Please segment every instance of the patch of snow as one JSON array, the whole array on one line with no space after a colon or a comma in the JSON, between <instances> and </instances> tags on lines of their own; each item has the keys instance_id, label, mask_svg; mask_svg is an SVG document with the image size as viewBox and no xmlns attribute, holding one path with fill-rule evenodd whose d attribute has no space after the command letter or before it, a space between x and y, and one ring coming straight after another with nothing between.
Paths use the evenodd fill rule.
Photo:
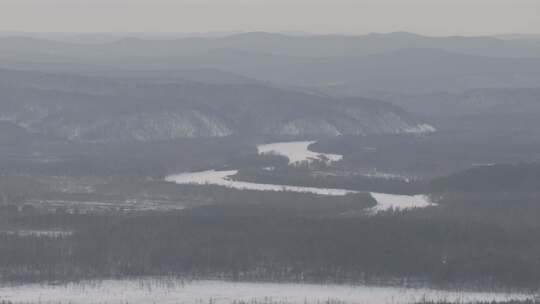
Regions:
<instances>
[{"instance_id":1,"label":"patch of snow","mask_svg":"<svg viewBox=\"0 0 540 304\"><path fill-rule=\"evenodd\" d=\"M495 163L474 163L473 162L472 167L490 167L495 166Z\"/></svg>"},{"instance_id":2,"label":"patch of snow","mask_svg":"<svg viewBox=\"0 0 540 304\"><path fill-rule=\"evenodd\" d=\"M306 161L311 162L315 160L326 160L330 162L334 162L339 161L343 159L342 155L335 154L319 153L311 151L307 148L316 141L297 141L295 142L283 142L267 144L257 146L258 152L260 154L275 154L284 156L289 159L289 164L294 164Z\"/></svg>"},{"instance_id":3,"label":"patch of snow","mask_svg":"<svg viewBox=\"0 0 540 304\"><path fill-rule=\"evenodd\" d=\"M436 205L432 203L427 195L415 195L411 196L407 195L398 195L392 194L378 193L372 192L371 194L373 198L377 201L377 205L370 210L374 213L390 210L407 210L417 208L424 208Z\"/></svg>"},{"instance_id":4,"label":"patch of snow","mask_svg":"<svg viewBox=\"0 0 540 304\"><path fill-rule=\"evenodd\" d=\"M418 125L411 127L408 128L404 130L404 133L420 134L431 133L436 132L436 128L428 124L418 124Z\"/></svg>"},{"instance_id":5,"label":"patch of snow","mask_svg":"<svg viewBox=\"0 0 540 304\"><path fill-rule=\"evenodd\" d=\"M180 210L185 209L185 205L179 203L175 201L171 201L167 199L124 199L100 201L83 201L61 200L48 200L32 199L27 201L27 203L37 208L44 209L51 211L55 211L59 208L64 210L69 213L106 213L113 210L118 211L159 211Z\"/></svg>"},{"instance_id":6,"label":"patch of snow","mask_svg":"<svg viewBox=\"0 0 540 304\"><path fill-rule=\"evenodd\" d=\"M391 173L387 173L376 171L372 171L367 173L365 173L361 175L367 177L371 178L375 178L389 180L401 180L407 182L408 182L412 179L398 174Z\"/></svg>"},{"instance_id":7,"label":"patch of snow","mask_svg":"<svg viewBox=\"0 0 540 304\"><path fill-rule=\"evenodd\" d=\"M341 133L336 126L323 119L312 118L308 118L302 119L295 119L291 121L279 123L275 125L268 126L265 130L265 133L271 134L290 135L297 135L295 136L310 134L316 134L330 136L336 136L341 135Z\"/></svg>"},{"instance_id":8,"label":"patch of snow","mask_svg":"<svg viewBox=\"0 0 540 304\"><path fill-rule=\"evenodd\" d=\"M0 235L10 235L22 237L48 237L52 238L65 237L72 235L73 233L72 231L54 230L3 230L5 231L0 231Z\"/></svg>"}]
</instances>

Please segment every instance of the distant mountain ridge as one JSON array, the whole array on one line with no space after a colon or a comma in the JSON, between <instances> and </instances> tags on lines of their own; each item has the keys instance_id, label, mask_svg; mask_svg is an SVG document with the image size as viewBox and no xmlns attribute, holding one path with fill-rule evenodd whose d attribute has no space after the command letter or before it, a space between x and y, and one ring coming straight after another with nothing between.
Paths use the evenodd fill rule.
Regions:
<instances>
[{"instance_id":1,"label":"distant mountain ridge","mask_svg":"<svg viewBox=\"0 0 540 304\"><path fill-rule=\"evenodd\" d=\"M407 33L373 34L362 36L324 35L288 35L256 32L214 37L191 37L175 39L156 39L126 38L104 43L82 44L21 37L0 38L0 66L12 71L0 74L4 108L17 109L10 112L0 111L1 116L26 128L76 140L153 140L195 136L223 136L248 132L255 134L322 135L418 132L431 130L420 117L424 117L442 130L444 124L452 124L451 115L479 115L468 120L481 122L486 128L510 112L522 123L523 114L537 113L537 88L540 81L540 54L537 40L507 40L490 37L428 37ZM104 104L111 112L99 111L97 104ZM25 100L26 108L18 106L15 100ZM515 125L513 117L503 117L510 125ZM393 105L375 100L389 101Z\"/></svg>"},{"instance_id":2,"label":"distant mountain ridge","mask_svg":"<svg viewBox=\"0 0 540 304\"><path fill-rule=\"evenodd\" d=\"M339 96L364 96L375 92L426 93L441 91L456 92L479 88L531 87L540 82L540 41L504 40L488 37L426 37L407 33L373 34L359 37L334 35L316 36L293 36L265 33L247 33L223 37L187 38L171 40L146 40L135 38L127 38L108 43L90 45L60 42L21 37L0 38L0 67L82 74L92 73L106 75L112 71L166 71L173 72L179 70L216 70L239 75L246 78L288 87L305 88L310 91Z\"/></svg>"},{"instance_id":3,"label":"distant mountain ridge","mask_svg":"<svg viewBox=\"0 0 540 304\"><path fill-rule=\"evenodd\" d=\"M27 35L14 33L8 36L0 37L0 50L30 47L48 47L51 52L59 52L68 47L70 52L79 56L97 51L110 50L125 50L129 49L133 52L148 53L150 48L159 53L168 50L180 54L196 53L219 49L230 49L269 54L316 58L321 57L360 56L389 52L406 48L430 48L465 54L498 57L540 57L540 42L533 39L503 39L488 36L468 37L453 36L445 37L429 37L406 32L382 33L375 33L357 36L332 34L322 35L292 35L263 32L248 32L244 33L200 37L172 35L161 35L154 39L147 35L127 34L123 37L119 34L115 40L101 38L102 43L87 44L79 43L80 39L75 38L71 40L57 41L47 40L45 35Z\"/></svg>"},{"instance_id":4,"label":"distant mountain ridge","mask_svg":"<svg viewBox=\"0 0 540 304\"><path fill-rule=\"evenodd\" d=\"M218 137L238 134L312 136L332 136L344 134L400 133L411 133L433 132L433 128L394 105L380 101L367 99L336 99L270 87L255 83L214 84L180 79L164 82L162 78L131 77L127 80L120 77L96 77L0 70L0 88L2 95L0 102L0 120L11 122L29 131L70 140L103 142L116 141L152 141L191 137Z\"/></svg>"}]
</instances>

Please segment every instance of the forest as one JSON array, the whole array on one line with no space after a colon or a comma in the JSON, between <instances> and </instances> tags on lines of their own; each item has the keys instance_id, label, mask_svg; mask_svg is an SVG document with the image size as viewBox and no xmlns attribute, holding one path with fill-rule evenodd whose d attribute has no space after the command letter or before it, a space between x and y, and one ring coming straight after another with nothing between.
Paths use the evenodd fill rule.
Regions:
<instances>
[{"instance_id":1,"label":"forest","mask_svg":"<svg viewBox=\"0 0 540 304\"><path fill-rule=\"evenodd\" d=\"M125 276L170 275L188 278L210 277L234 280L325 282L396 282L403 285L425 283L441 286L467 286L527 288L535 289L540 278L540 230L533 216L540 212L538 205L516 196L514 206L499 205L493 196L494 202L468 208L469 201L446 203L440 208L401 212L391 212L367 216L342 211L351 209L347 202L329 205L310 200L290 200L287 208L267 201L251 204L224 199L223 204L196 207L180 212L115 213L111 214L84 214L19 212L3 209L1 215L4 226L32 229L74 231L71 235L46 237L0 234L0 263L1 275L4 280L23 281L43 280L56 281ZM487 204L493 209L493 216L484 217Z\"/></svg>"}]
</instances>

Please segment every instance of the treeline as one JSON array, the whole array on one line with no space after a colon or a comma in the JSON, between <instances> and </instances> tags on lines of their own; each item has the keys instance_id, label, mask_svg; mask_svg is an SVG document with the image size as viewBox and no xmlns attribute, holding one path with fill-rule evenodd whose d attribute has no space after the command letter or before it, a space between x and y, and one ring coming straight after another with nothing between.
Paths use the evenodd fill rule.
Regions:
<instances>
[{"instance_id":1,"label":"treeline","mask_svg":"<svg viewBox=\"0 0 540 304\"><path fill-rule=\"evenodd\" d=\"M141 142L97 143L83 143L54 139L31 139L23 145L10 145L0 140L0 175L37 176L66 176L75 178L82 177L119 178L143 178L151 177L156 178L175 173L191 170L217 168L233 162L238 162L243 158L254 161L256 153L255 146L247 139L230 136L226 138L190 138L171 141Z\"/></svg>"},{"instance_id":2,"label":"treeline","mask_svg":"<svg viewBox=\"0 0 540 304\"><path fill-rule=\"evenodd\" d=\"M24 176L10 176L0 175L0 206L4 205L13 204L20 204L24 202L29 198L40 194L45 192L47 188L44 184L33 178L28 177Z\"/></svg>"},{"instance_id":3,"label":"treeline","mask_svg":"<svg viewBox=\"0 0 540 304\"><path fill-rule=\"evenodd\" d=\"M311 146L314 151L328 153L335 153L344 155L344 160L336 165L345 169L369 171L375 169L381 172L402 173L427 178L444 176L468 169L475 165L494 163L514 163L534 161L540 148L540 138L537 132L517 132L511 129L501 130L495 133L491 127L484 130L468 125L461 125L451 119L450 124L458 130L440 130L434 133L420 136L416 135L379 135L357 136L341 136L323 139Z\"/></svg>"},{"instance_id":4,"label":"treeline","mask_svg":"<svg viewBox=\"0 0 540 304\"><path fill-rule=\"evenodd\" d=\"M526 299L528 300L518 300L496 301L481 301L473 302L470 304L539 304L540 300ZM421 302L416 303L418 304L456 304L455 302L441 301L423 301Z\"/></svg>"},{"instance_id":5,"label":"treeline","mask_svg":"<svg viewBox=\"0 0 540 304\"><path fill-rule=\"evenodd\" d=\"M246 168L239 170L238 174L233 177L235 180L275 184L302 186L310 187L333 188L386 193L403 194L409 195L414 194L425 193L429 190L427 187L427 182L419 180L410 180L398 178L393 178L373 177L357 174L333 174L332 168L325 168L319 171L312 170L314 165L304 166L274 166L271 171L263 168Z\"/></svg>"},{"instance_id":6,"label":"treeline","mask_svg":"<svg viewBox=\"0 0 540 304\"><path fill-rule=\"evenodd\" d=\"M496 192L525 192L536 195L540 190L540 163L520 163L516 164L500 164L488 165L470 169L447 176L436 179L431 182L431 188L435 191L455 191L473 193Z\"/></svg>"},{"instance_id":7,"label":"treeline","mask_svg":"<svg viewBox=\"0 0 540 304\"><path fill-rule=\"evenodd\" d=\"M494 221L483 222L465 217L461 219L443 215L429 216L421 212L388 213L377 216L354 216L309 214L274 212L270 204L239 204L224 206L209 206L187 210L179 213L159 213L108 215L57 215L47 218L43 214L18 220L28 223L36 221L48 222L65 221L63 226L76 232L68 237L46 238L0 235L0 273L3 280L68 280L92 277L111 277L139 275L175 275L196 278L222 278L244 280L273 280L333 282L367 282L384 278L402 278L403 282L419 280L444 285L454 284L538 288L540 283L540 229L534 229L529 225L508 225Z\"/></svg>"}]
</instances>

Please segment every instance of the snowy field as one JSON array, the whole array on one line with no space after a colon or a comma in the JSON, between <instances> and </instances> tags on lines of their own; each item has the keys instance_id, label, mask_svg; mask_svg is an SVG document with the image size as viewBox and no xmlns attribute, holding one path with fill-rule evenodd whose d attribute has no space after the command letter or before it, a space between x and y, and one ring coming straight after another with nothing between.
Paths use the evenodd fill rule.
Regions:
<instances>
[{"instance_id":1,"label":"snowy field","mask_svg":"<svg viewBox=\"0 0 540 304\"><path fill-rule=\"evenodd\" d=\"M287 303L296 304L323 303L329 300L333 303L370 304L396 304L415 303L421 301L448 301L458 303L468 303L480 301L489 301L524 300L533 298L534 295L501 293L444 291L424 288L415 289L409 288L363 286L337 285L293 284L265 283L240 283L217 281L201 281L185 282L177 280L153 279L134 280L114 280L74 283L63 285L46 285L32 284L13 287L0 287L0 301L10 301L14 303L32 303L49 304L74 303L83 304L100 303L123 304L128 303L137 304L158 303L162 304L183 303L204 303L225 304L234 303L239 301L263 303Z\"/></svg>"},{"instance_id":2,"label":"snowy field","mask_svg":"<svg viewBox=\"0 0 540 304\"><path fill-rule=\"evenodd\" d=\"M308 162L316 160L325 160L331 162L340 161L343 157L342 155L334 154L329 154L313 152L308 149L309 145L315 143L315 141L297 141L295 142L285 142L266 144L257 146L258 152L260 154L275 154L284 156L289 159L289 164L293 164L306 161Z\"/></svg>"}]
</instances>

